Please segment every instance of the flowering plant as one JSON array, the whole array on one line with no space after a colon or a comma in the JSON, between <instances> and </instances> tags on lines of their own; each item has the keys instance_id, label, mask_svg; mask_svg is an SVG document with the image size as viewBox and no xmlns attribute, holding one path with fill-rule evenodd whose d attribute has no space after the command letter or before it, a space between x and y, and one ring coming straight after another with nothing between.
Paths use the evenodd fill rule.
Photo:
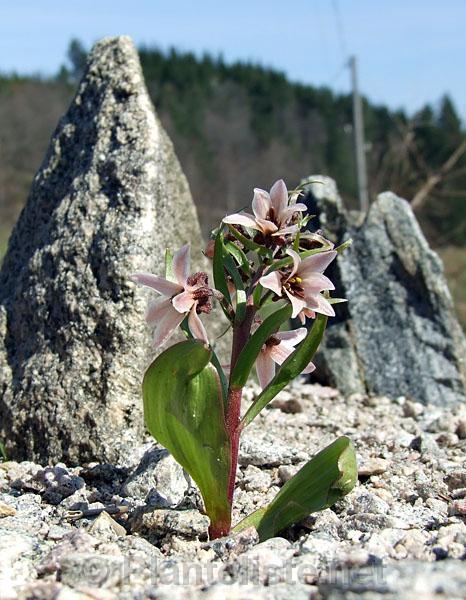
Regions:
<instances>
[{"instance_id":1,"label":"flowering plant","mask_svg":"<svg viewBox=\"0 0 466 600\"><path fill-rule=\"evenodd\" d=\"M299 189L289 193L283 181L279 179L268 192L255 188L251 214L243 212L225 217L209 243L206 254L212 261L214 287L210 286L207 272L189 272L189 246L185 245L173 255L167 252L165 278L144 272L132 275L133 281L151 288L161 295L148 308L146 319L154 328L154 346L162 345L180 327L187 339L168 348L155 359L145 374L143 385L145 422L153 437L167 448L199 486L210 522L209 534L212 539L228 534L231 529L231 511L235 485L240 434L269 402L294 378L315 368L311 361L321 341L328 318L334 316L334 304L344 300L329 297L335 285L322 273L347 244L336 248L319 233L310 233L307 228L306 204L298 203ZM248 526L256 527L261 539L266 539L315 511L329 506L352 489L356 480L356 464L354 450L348 438L341 437L316 455L291 479L285 484L271 503L248 516L233 529L238 531ZM228 367L222 366L199 315L212 312L214 298L218 302L232 329L231 357ZM262 390L245 413L241 416L242 391L254 365ZM286 324L296 317L305 325L306 317L313 321L312 327L287 330Z\"/></svg>"}]
</instances>

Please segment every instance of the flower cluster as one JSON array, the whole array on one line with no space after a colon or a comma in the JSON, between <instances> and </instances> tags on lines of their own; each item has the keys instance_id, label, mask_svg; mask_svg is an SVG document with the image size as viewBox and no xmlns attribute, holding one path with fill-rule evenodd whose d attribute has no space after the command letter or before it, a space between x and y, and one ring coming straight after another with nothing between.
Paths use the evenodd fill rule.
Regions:
<instances>
[{"instance_id":1,"label":"flower cluster","mask_svg":"<svg viewBox=\"0 0 466 600\"><path fill-rule=\"evenodd\" d=\"M337 256L332 243L318 233L312 234L305 230L308 220L302 216L307 209L306 205L296 201L299 192L289 193L283 180L278 180L268 192L258 188L254 189L252 213L242 212L226 216L222 223L228 227L225 238L228 243L227 249L235 259L240 281L249 283L249 296L247 300L251 306L253 295L256 312L268 303L282 299L292 305L291 318L299 318L303 326L307 317L313 319L317 313L334 317L334 310L326 294L335 289L333 283L322 273ZM186 244L173 255L171 280L148 273L135 273L131 277L134 282L147 286L162 296L149 305L145 319L154 329L153 345L157 347L165 343L185 320L190 334L205 343L209 343L206 330L198 315L211 313L213 296L219 299L228 315L233 314L235 309L236 283L230 271L225 269L228 297L209 285L208 275L202 271L190 275L190 249ZM265 387L275 375L275 364L281 365L307 333L306 327L289 331L278 331L267 339L257 358L256 369L261 386ZM214 258L215 241L211 240L205 255ZM315 369L310 362L302 373L308 373Z\"/></svg>"}]
</instances>

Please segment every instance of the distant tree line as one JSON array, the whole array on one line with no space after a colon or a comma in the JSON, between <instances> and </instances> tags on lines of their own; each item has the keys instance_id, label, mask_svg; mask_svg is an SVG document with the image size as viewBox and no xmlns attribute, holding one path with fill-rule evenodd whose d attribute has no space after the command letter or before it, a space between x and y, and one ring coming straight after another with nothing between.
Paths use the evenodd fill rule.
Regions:
<instances>
[{"instance_id":1,"label":"distant tree line","mask_svg":"<svg viewBox=\"0 0 466 600\"><path fill-rule=\"evenodd\" d=\"M333 93L330 89L289 82L284 74L275 70L243 62L228 64L221 58L142 46L140 56L148 90L163 124L169 133L191 186L205 233L226 210L238 209L249 203L253 186L269 187L277 177L283 177L291 186L310 174L323 173L335 178L347 206L355 206L357 194L353 153L352 110L351 96ZM415 203L419 219L430 241L435 245L466 244L466 168L466 135L451 99L445 95L435 107L427 105L413 116L370 103L367 99L363 101L370 193L372 199L381 191L389 189ZM49 138L60 116L64 111L85 68L87 51L77 39L70 44L66 63L55 78L0 76L0 214L4 232L9 228L25 199L33 174L40 164Z\"/></svg>"}]
</instances>

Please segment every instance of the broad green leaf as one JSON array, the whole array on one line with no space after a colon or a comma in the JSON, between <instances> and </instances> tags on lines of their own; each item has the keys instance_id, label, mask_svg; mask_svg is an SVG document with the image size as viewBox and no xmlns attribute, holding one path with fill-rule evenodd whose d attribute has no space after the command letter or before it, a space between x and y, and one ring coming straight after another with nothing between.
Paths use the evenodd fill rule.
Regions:
<instances>
[{"instance_id":1,"label":"broad green leaf","mask_svg":"<svg viewBox=\"0 0 466 600\"><path fill-rule=\"evenodd\" d=\"M0 440L0 463L1 461L5 461L7 460L7 456L5 448L3 443Z\"/></svg>"},{"instance_id":2,"label":"broad green leaf","mask_svg":"<svg viewBox=\"0 0 466 600\"><path fill-rule=\"evenodd\" d=\"M206 512L213 523L229 521L230 507L227 497L228 476L230 467L230 445L225 426L222 389L217 372L211 362L211 351L198 341L191 339L174 345L157 357L145 373L143 384L144 412L146 425L155 439L164 446L191 476L199 487L204 501Z\"/></svg>"},{"instance_id":3,"label":"broad green leaf","mask_svg":"<svg viewBox=\"0 0 466 600\"><path fill-rule=\"evenodd\" d=\"M327 321L327 317L318 313L311 329L304 340L299 344L294 352L288 357L267 387L263 390L250 407L243 418L241 424L242 429L248 425L271 400L293 379L301 373L312 359L322 339L325 329Z\"/></svg>"},{"instance_id":4,"label":"broad green leaf","mask_svg":"<svg viewBox=\"0 0 466 600\"><path fill-rule=\"evenodd\" d=\"M266 318L254 334L250 338L239 355L237 362L230 378L230 386L237 389L244 387L247 381L250 372L263 345L272 334L277 332L283 322L291 317L292 310L291 305L287 304L282 308L276 311Z\"/></svg>"},{"instance_id":5,"label":"broad green leaf","mask_svg":"<svg viewBox=\"0 0 466 600\"><path fill-rule=\"evenodd\" d=\"M226 377L225 372L215 351L212 348L211 362L215 368L218 374L222 388L223 397L224 403L224 413L226 414L228 403L227 401L228 397L228 382Z\"/></svg>"},{"instance_id":6,"label":"broad green leaf","mask_svg":"<svg viewBox=\"0 0 466 600\"><path fill-rule=\"evenodd\" d=\"M312 513L329 507L352 490L357 480L357 468L355 452L352 444L349 438L342 436L317 454L307 463L300 470L296 475L287 482L269 505L260 509L249 515L236 526L232 531L237 532L253 525L257 529L261 542L276 535L285 528L297 523Z\"/></svg>"},{"instance_id":7,"label":"broad green leaf","mask_svg":"<svg viewBox=\"0 0 466 600\"><path fill-rule=\"evenodd\" d=\"M224 404L225 411L226 411L227 405L228 383L223 369L218 358L218 357L213 348L211 348L212 355L211 356L211 362L217 371L220 381L222 388ZM188 321L188 316L181 323L180 327L185 334L188 339L195 339L192 333L189 328Z\"/></svg>"}]
</instances>

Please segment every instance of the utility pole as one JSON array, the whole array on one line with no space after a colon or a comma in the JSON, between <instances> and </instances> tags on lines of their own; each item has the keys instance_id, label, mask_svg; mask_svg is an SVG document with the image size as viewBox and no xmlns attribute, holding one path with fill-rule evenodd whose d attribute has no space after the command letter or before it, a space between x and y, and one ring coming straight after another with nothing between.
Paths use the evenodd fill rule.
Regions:
<instances>
[{"instance_id":1,"label":"utility pole","mask_svg":"<svg viewBox=\"0 0 466 600\"><path fill-rule=\"evenodd\" d=\"M353 120L355 148L360 209L363 214L368 213L369 203L367 180L367 173L365 152L364 131L362 105L358 89L357 74L357 65L355 56L351 56L349 60L349 65L351 72L353 103Z\"/></svg>"}]
</instances>

